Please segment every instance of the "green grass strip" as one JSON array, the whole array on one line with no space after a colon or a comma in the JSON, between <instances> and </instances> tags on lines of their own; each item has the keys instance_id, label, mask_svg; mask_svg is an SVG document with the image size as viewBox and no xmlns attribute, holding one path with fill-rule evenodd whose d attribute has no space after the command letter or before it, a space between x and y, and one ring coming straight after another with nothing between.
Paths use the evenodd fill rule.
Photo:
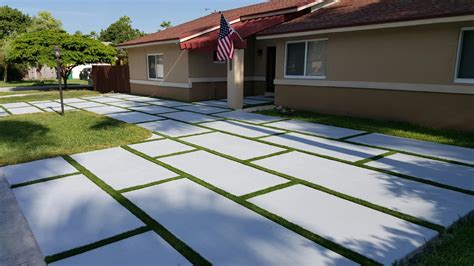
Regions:
<instances>
[{"instance_id":1,"label":"green grass strip","mask_svg":"<svg viewBox=\"0 0 474 266\"><path fill-rule=\"evenodd\" d=\"M116 191L120 193L125 193L153 186L166 183L169 182L181 179L183 179L183 177L179 176L180 177L175 177L162 180L149 183L132 187Z\"/></svg>"},{"instance_id":2,"label":"green grass strip","mask_svg":"<svg viewBox=\"0 0 474 266\"><path fill-rule=\"evenodd\" d=\"M80 172L76 172L74 173L61 175L45 178L35 180L21 183L11 185L10 188L13 189L21 187L27 186L44 182L50 181L67 177L81 174Z\"/></svg>"},{"instance_id":3,"label":"green grass strip","mask_svg":"<svg viewBox=\"0 0 474 266\"><path fill-rule=\"evenodd\" d=\"M337 139L340 140L345 140L349 139L363 136L368 135L373 133L371 132L365 132L357 134L344 137Z\"/></svg>"},{"instance_id":4,"label":"green grass strip","mask_svg":"<svg viewBox=\"0 0 474 266\"><path fill-rule=\"evenodd\" d=\"M234 195L212 185L200 179L181 170L153 158L131 148L124 146L123 148L128 151L147 160L163 167L169 170L177 173L181 176L186 178L215 192L249 209L265 217L314 242L320 245L336 252L347 258L364 265L380 265L379 263L362 255L340 245L324 238L297 225L290 222L251 203L240 197Z\"/></svg>"},{"instance_id":5,"label":"green grass strip","mask_svg":"<svg viewBox=\"0 0 474 266\"><path fill-rule=\"evenodd\" d=\"M246 162L250 162L254 161L261 160L272 157L276 156L281 155L292 152L291 150L284 150L282 151L266 155L256 157L245 160Z\"/></svg>"},{"instance_id":6,"label":"green grass strip","mask_svg":"<svg viewBox=\"0 0 474 266\"><path fill-rule=\"evenodd\" d=\"M259 196L272 192L282 189L298 184L297 182L292 181L277 185L267 188L250 193L240 196L243 199L247 200L251 198Z\"/></svg>"},{"instance_id":7,"label":"green grass strip","mask_svg":"<svg viewBox=\"0 0 474 266\"><path fill-rule=\"evenodd\" d=\"M398 153L394 151L390 151L383 154L378 155L365 159L360 160L355 162L354 164L358 165L362 165L372 161L375 161L395 154Z\"/></svg>"},{"instance_id":8,"label":"green grass strip","mask_svg":"<svg viewBox=\"0 0 474 266\"><path fill-rule=\"evenodd\" d=\"M193 152L198 151L198 149L194 149L190 150L178 152L173 153L159 156L153 158L155 158L156 159L169 157L174 156L185 154Z\"/></svg>"},{"instance_id":9,"label":"green grass strip","mask_svg":"<svg viewBox=\"0 0 474 266\"><path fill-rule=\"evenodd\" d=\"M149 226L144 226L109 238L108 238L89 244L69 250L45 257L45 262L49 264L63 259L84 253L104 246L110 244L132 237L152 230Z\"/></svg>"},{"instance_id":10,"label":"green grass strip","mask_svg":"<svg viewBox=\"0 0 474 266\"><path fill-rule=\"evenodd\" d=\"M211 265L211 263L204 258L185 243L175 236L162 225L151 217L145 212L125 197L96 176L69 156L64 156L63 158L80 171L84 175L88 178L117 201L164 239L166 241L175 249L191 262L196 265ZM131 148L126 147L122 147L127 150Z\"/></svg>"}]
</instances>

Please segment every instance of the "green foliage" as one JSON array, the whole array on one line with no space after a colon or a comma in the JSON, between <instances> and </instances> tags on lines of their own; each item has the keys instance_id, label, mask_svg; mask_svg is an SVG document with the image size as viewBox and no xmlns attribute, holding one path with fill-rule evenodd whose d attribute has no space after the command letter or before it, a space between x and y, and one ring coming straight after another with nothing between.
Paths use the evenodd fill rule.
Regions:
<instances>
[{"instance_id":1,"label":"green foliage","mask_svg":"<svg viewBox=\"0 0 474 266\"><path fill-rule=\"evenodd\" d=\"M169 21L163 21L160 25L160 26L162 30L167 29L171 27L172 27L172 23Z\"/></svg>"},{"instance_id":2,"label":"green foliage","mask_svg":"<svg viewBox=\"0 0 474 266\"><path fill-rule=\"evenodd\" d=\"M132 23L131 19L127 16L122 16L115 22L110 25L105 30L101 30L99 37L99 40L106 42L110 42L116 45L126 41L134 39L145 35L145 33L139 30L132 27Z\"/></svg>"},{"instance_id":3,"label":"green foliage","mask_svg":"<svg viewBox=\"0 0 474 266\"><path fill-rule=\"evenodd\" d=\"M50 12L46 11L39 11L37 15L33 17L31 25L28 29L28 32L33 32L45 30L62 30L62 22L58 19L54 18Z\"/></svg>"},{"instance_id":4,"label":"green foliage","mask_svg":"<svg viewBox=\"0 0 474 266\"><path fill-rule=\"evenodd\" d=\"M53 52L54 46L57 45L61 48L61 63L62 67L61 76L65 79L74 67L79 65L93 63L111 63L115 60L116 52L115 48L108 46L97 40L92 39L82 35L70 35L66 32L53 30L41 30L43 31L32 32L24 34L15 39L12 45L11 60L15 62L27 63L32 66L39 64L54 67L58 64Z\"/></svg>"},{"instance_id":5,"label":"green foliage","mask_svg":"<svg viewBox=\"0 0 474 266\"><path fill-rule=\"evenodd\" d=\"M22 12L17 9L14 9L7 6L0 6L0 39L3 39L11 35L16 32L16 33L20 33L24 32L31 22L31 18L27 15L23 14Z\"/></svg>"}]
</instances>

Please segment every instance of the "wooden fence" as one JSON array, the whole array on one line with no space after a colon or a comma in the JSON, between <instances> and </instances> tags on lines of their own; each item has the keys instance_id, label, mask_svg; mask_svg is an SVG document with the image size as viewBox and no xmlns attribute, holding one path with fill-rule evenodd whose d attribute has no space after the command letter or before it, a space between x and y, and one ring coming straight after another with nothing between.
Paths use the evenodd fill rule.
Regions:
<instances>
[{"instance_id":1,"label":"wooden fence","mask_svg":"<svg viewBox=\"0 0 474 266\"><path fill-rule=\"evenodd\" d=\"M128 65L124 65L120 66L92 66L92 76L93 80L94 90L103 93L113 92L124 93L130 93L130 80L129 69Z\"/></svg>"}]
</instances>

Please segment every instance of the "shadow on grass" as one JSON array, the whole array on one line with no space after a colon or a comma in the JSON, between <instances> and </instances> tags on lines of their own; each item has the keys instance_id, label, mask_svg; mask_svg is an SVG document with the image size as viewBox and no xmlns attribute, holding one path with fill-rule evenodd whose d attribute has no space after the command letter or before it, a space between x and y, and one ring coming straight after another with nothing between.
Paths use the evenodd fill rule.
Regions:
<instances>
[{"instance_id":1,"label":"shadow on grass","mask_svg":"<svg viewBox=\"0 0 474 266\"><path fill-rule=\"evenodd\" d=\"M91 126L90 129L95 130L107 130L109 129L123 127L125 123L121 121L113 119L107 118Z\"/></svg>"},{"instance_id":2,"label":"shadow on grass","mask_svg":"<svg viewBox=\"0 0 474 266\"><path fill-rule=\"evenodd\" d=\"M20 143L23 145L31 145L37 143L44 144L48 142L44 137L50 130L50 129L40 124L24 121L0 121L0 142L7 143L13 145L16 143Z\"/></svg>"}]
</instances>

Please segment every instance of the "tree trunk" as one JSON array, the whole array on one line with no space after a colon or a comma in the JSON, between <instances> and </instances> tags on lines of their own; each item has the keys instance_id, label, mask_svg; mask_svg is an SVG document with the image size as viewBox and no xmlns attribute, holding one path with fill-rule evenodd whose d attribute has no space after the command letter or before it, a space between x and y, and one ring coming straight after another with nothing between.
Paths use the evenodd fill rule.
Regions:
<instances>
[{"instance_id":1,"label":"tree trunk","mask_svg":"<svg viewBox=\"0 0 474 266\"><path fill-rule=\"evenodd\" d=\"M63 77L64 85L63 89L67 89L67 77L69 76L65 75Z\"/></svg>"},{"instance_id":2,"label":"tree trunk","mask_svg":"<svg viewBox=\"0 0 474 266\"><path fill-rule=\"evenodd\" d=\"M5 62L4 68L4 72L3 81L6 82L8 81L8 63Z\"/></svg>"}]
</instances>

